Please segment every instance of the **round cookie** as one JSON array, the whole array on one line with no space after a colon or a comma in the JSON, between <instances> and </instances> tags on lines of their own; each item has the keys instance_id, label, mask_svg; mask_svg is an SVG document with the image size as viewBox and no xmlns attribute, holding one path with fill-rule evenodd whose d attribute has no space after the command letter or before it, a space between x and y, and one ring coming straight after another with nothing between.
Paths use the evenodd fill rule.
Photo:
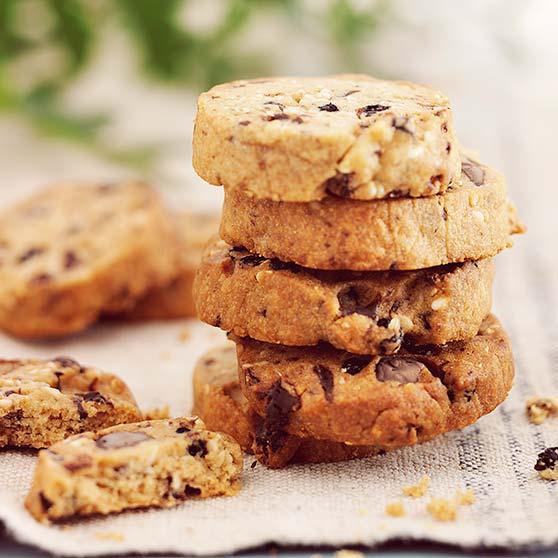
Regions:
<instances>
[{"instance_id":1,"label":"round cookie","mask_svg":"<svg viewBox=\"0 0 558 558\"><path fill-rule=\"evenodd\" d=\"M195 274L200 262L203 249L210 238L217 232L219 225L218 219L213 215L190 213L185 211L176 215L175 219L180 247L180 260L177 271L177 275L170 284L152 290L139 300L133 308L120 317L133 320L158 320L173 319L196 316L196 310L192 295L192 290Z\"/></svg>"},{"instance_id":2,"label":"round cookie","mask_svg":"<svg viewBox=\"0 0 558 558\"><path fill-rule=\"evenodd\" d=\"M428 440L447 431L465 427L491 411L504 400L512 384L514 373L513 357L507 336L494 316L489 316L483 323L478 335L470 340L454 342L444 346L404 348L395 356L388 357L355 355L324 345L317 347L288 347L269 344L245 338L236 338L241 387L253 408L263 417L280 417L281 427L294 435L319 438L364 445L374 445L387 449L410 445Z\"/></svg>"},{"instance_id":3,"label":"round cookie","mask_svg":"<svg viewBox=\"0 0 558 558\"><path fill-rule=\"evenodd\" d=\"M220 233L222 238L231 245L245 247L252 252L266 257L289 261L314 269L344 269L359 270L416 269L490 257L509 246L511 234L523 232L523 227L518 221L515 209L507 198L504 179L500 174L467 158L464 164L462 185L451 189L444 194L427 198L383 200L364 202L330 197L320 202L304 203L289 203L259 200L237 190L226 189Z\"/></svg>"},{"instance_id":4,"label":"round cookie","mask_svg":"<svg viewBox=\"0 0 558 558\"><path fill-rule=\"evenodd\" d=\"M380 450L376 447L351 445L325 440L304 439L287 434L274 423L268 424L251 409L239 386L236 355L234 343L212 349L200 358L194 370L193 380L194 392L194 405L193 412L204 421L208 429L223 432L235 438L246 452L255 454L259 461L271 468L279 468L296 463L319 463L345 461L351 459L376 455Z\"/></svg>"},{"instance_id":5,"label":"round cookie","mask_svg":"<svg viewBox=\"0 0 558 558\"><path fill-rule=\"evenodd\" d=\"M322 77L298 78L288 77L239 81L218 85L199 97L193 142L193 166L200 176L212 184L222 185L255 197L280 201L305 201L319 200L330 194L353 199L373 199L408 196L428 196L445 191L452 181L460 179L460 161L448 98L432 88L403 81L383 81L364 75L345 74Z\"/></svg>"},{"instance_id":6,"label":"round cookie","mask_svg":"<svg viewBox=\"0 0 558 558\"><path fill-rule=\"evenodd\" d=\"M176 272L178 256L176 233L157 194L146 185L136 182L128 182L116 185L78 186L66 184L44 190L4 213L0 220L0 327L13 335L24 338L55 337L80 331L97 319L101 313L119 313L131 307L147 290L170 282Z\"/></svg>"},{"instance_id":7,"label":"round cookie","mask_svg":"<svg viewBox=\"0 0 558 558\"><path fill-rule=\"evenodd\" d=\"M313 345L325 341L340 349L359 354L390 354L398 351L404 340L419 344L444 344L450 341L472 337L477 333L483 320L490 313L493 266L491 259L412 271L359 272L335 271L318 271L257 256L242 249L232 248L222 241L215 239L207 245L195 282L194 294L200 319L240 336L283 345Z\"/></svg>"}]
</instances>

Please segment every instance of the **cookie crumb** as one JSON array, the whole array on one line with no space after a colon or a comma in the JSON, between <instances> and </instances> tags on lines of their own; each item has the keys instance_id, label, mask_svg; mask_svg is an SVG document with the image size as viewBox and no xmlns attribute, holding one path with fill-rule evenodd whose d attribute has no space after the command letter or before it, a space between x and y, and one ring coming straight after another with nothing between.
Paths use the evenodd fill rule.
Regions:
<instances>
[{"instance_id":1,"label":"cookie crumb","mask_svg":"<svg viewBox=\"0 0 558 558\"><path fill-rule=\"evenodd\" d=\"M166 419L170 418L170 410L168 405L163 405L165 406L152 408L147 410L143 413L144 416L144 420L155 420Z\"/></svg>"},{"instance_id":2,"label":"cookie crumb","mask_svg":"<svg viewBox=\"0 0 558 558\"><path fill-rule=\"evenodd\" d=\"M434 498L427 504L426 508L429 514L438 521L446 522L455 521L457 514L457 507L456 503L446 499L440 498Z\"/></svg>"},{"instance_id":3,"label":"cookie crumb","mask_svg":"<svg viewBox=\"0 0 558 558\"><path fill-rule=\"evenodd\" d=\"M125 539L123 535L121 533L117 532L112 532L106 531L108 532L96 532L95 534L95 538L99 540L106 541L119 542L123 542Z\"/></svg>"},{"instance_id":4,"label":"cookie crumb","mask_svg":"<svg viewBox=\"0 0 558 558\"><path fill-rule=\"evenodd\" d=\"M396 502L391 502L386 505L385 511L387 515L394 517L402 517L406 514L405 509L402 503L398 501L394 501Z\"/></svg>"},{"instance_id":5,"label":"cookie crumb","mask_svg":"<svg viewBox=\"0 0 558 558\"><path fill-rule=\"evenodd\" d=\"M537 461L534 468L543 480L558 481L558 447L550 447L539 453Z\"/></svg>"},{"instance_id":6,"label":"cookie crumb","mask_svg":"<svg viewBox=\"0 0 558 558\"><path fill-rule=\"evenodd\" d=\"M354 550L348 549L342 549L340 550L335 552L334 556L337 558L363 558L364 554L362 552Z\"/></svg>"},{"instance_id":7,"label":"cookie crumb","mask_svg":"<svg viewBox=\"0 0 558 558\"><path fill-rule=\"evenodd\" d=\"M558 397L547 398L533 397L526 402L526 411L529 421L534 424L539 425L545 422L550 416L558 416Z\"/></svg>"},{"instance_id":8,"label":"cookie crumb","mask_svg":"<svg viewBox=\"0 0 558 558\"><path fill-rule=\"evenodd\" d=\"M476 496L472 489L467 489L463 491L458 491L456 496L456 500L458 504L464 506L468 506L474 504L476 500Z\"/></svg>"},{"instance_id":9,"label":"cookie crumb","mask_svg":"<svg viewBox=\"0 0 558 558\"><path fill-rule=\"evenodd\" d=\"M191 337L191 330L189 327L185 326L180 329L178 337L180 342L184 343L188 341Z\"/></svg>"},{"instance_id":10,"label":"cookie crumb","mask_svg":"<svg viewBox=\"0 0 558 558\"><path fill-rule=\"evenodd\" d=\"M403 487L403 494L408 497L415 498L419 498L425 495L430 485L430 478L428 475L424 475L420 480L418 484L409 486Z\"/></svg>"}]
</instances>

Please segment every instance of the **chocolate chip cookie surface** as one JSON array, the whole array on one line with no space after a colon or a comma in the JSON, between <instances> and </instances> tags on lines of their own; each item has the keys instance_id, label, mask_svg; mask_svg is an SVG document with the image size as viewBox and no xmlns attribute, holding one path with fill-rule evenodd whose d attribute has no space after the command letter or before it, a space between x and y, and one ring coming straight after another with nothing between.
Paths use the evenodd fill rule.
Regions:
<instances>
[{"instance_id":1,"label":"chocolate chip cookie surface","mask_svg":"<svg viewBox=\"0 0 558 558\"><path fill-rule=\"evenodd\" d=\"M193 164L199 175L209 182L256 197L281 201L305 201L319 200L331 194L342 197L363 200L408 196L428 196L445 191L452 182L460 180L460 161L448 98L432 88L401 81L383 81L364 75L345 74L316 78L272 78L240 81L218 85L199 97L193 142Z\"/></svg>"},{"instance_id":2,"label":"chocolate chip cookie surface","mask_svg":"<svg viewBox=\"0 0 558 558\"><path fill-rule=\"evenodd\" d=\"M491 411L504 400L512 384L514 373L513 357L507 336L494 316L489 316L483 323L478 334L470 340L453 342L443 346L405 347L395 356L356 355L337 350L327 345L315 347L288 347L260 342L245 338L236 338L241 387L250 404L263 418L280 417L281 428L294 435L327 439L364 445L375 445L386 449L410 445L430 439L445 432L467 426Z\"/></svg>"},{"instance_id":3,"label":"chocolate chip cookie surface","mask_svg":"<svg viewBox=\"0 0 558 558\"><path fill-rule=\"evenodd\" d=\"M305 203L287 203L255 199L238 190L226 189L220 236L232 246L243 246L254 253L315 269L392 270L410 270L490 257L509 246L511 234L523 232L523 227L518 220L515 209L507 197L504 178L500 174L486 166L467 158L464 162L462 184L451 188L444 194L427 198L380 200L369 202L346 200L330 197L319 202Z\"/></svg>"},{"instance_id":4,"label":"chocolate chip cookie surface","mask_svg":"<svg viewBox=\"0 0 558 558\"><path fill-rule=\"evenodd\" d=\"M450 341L474 336L490 311L493 268L491 259L413 271L360 272L322 271L312 270L278 260L261 257L214 239L206 248L195 282L194 295L201 320L240 336L283 345L313 345L325 341L340 349L359 354L389 354L397 352L405 340L420 344L444 344Z\"/></svg>"},{"instance_id":5,"label":"chocolate chip cookie surface","mask_svg":"<svg viewBox=\"0 0 558 558\"><path fill-rule=\"evenodd\" d=\"M21 446L44 448L73 434L140 420L141 414L129 389L117 376L84 366L69 357L60 357L49 360L0 360L0 446Z\"/></svg>"},{"instance_id":6,"label":"chocolate chip cookie surface","mask_svg":"<svg viewBox=\"0 0 558 558\"><path fill-rule=\"evenodd\" d=\"M239 385L236 351L233 342L211 350L200 358L195 368L193 377L194 393L194 413L201 417L209 429L227 433L237 440L245 451L255 454L259 461L270 468L281 468L291 464L336 462L376 455L380 452L379 447L350 445L333 441L296 437L277 427L277 422L266 420L252 410Z\"/></svg>"},{"instance_id":7,"label":"chocolate chip cookie surface","mask_svg":"<svg viewBox=\"0 0 558 558\"><path fill-rule=\"evenodd\" d=\"M192 213L184 211L175 215L174 220L178 234L180 257L175 278L167 285L151 290L143 298L139 299L133 308L120 317L135 320L159 320L192 317L197 314L192 296L192 289L196 271L199 266L203 250L208 241L218 230L219 222L216 216L202 213Z\"/></svg>"},{"instance_id":8,"label":"chocolate chip cookie surface","mask_svg":"<svg viewBox=\"0 0 558 558\"><path fill-rule=\"evenodd\" d=\"M205 497L235 494L239 489L243 463L241 451L237 443L226 435L208 431L200 419L179 418L175 419L148 421L114 427L96 432L89 432L72 437L40 452L32 486L26 500L26 507L36 519L44 522L63 520L78 516L115 513L128 509L148 507L173 507L191 497Z\"/></svg>"},{"instance_id":9,"label":"chocolate chip cookie surface","mask_svg":"<svg viewBox=\"0 0 558 558\"><path fill-rule=\"evenodd\" d=\"M154 191L142 183L129 182L113 185L83 186L64 184L44 190L4 213L0 220L0 328L16 336L26 338L53 337L74 333L88 326L103 313L117 313L127 309L149 289L166 284L172 280L177 269L178 249L175 231L159 198Z\"/></svg>"}]
</instances>

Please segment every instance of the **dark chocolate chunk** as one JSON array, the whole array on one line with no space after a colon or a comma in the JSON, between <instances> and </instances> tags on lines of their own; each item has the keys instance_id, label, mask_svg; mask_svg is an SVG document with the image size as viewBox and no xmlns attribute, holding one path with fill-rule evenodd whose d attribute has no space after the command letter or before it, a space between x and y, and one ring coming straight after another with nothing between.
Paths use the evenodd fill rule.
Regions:
<instances>
[{"instance_id":1,"label":"dark chocolate chunk","mask_svg":"<svg viewBox=\"0 0 558 558\"><path fill-rule=\"evenodd\" d=\"M46 273L41 273L32 277L29 282L32 285L43 285L47 284L52 281L52 277L50 274Z\"/></svg>"},{"instance_id":2,"label":"dark chocolate chunk","mask_svg":"<svg viewBox=\"0 0 558 558\"><path fill-rule=\"evenodd\" d=\"M201 493L201 489L197 487L194 487L190 485L186 485L184 490L184 494L189 497L199 496Z\"/></svg>"},{"instance_id":3,"label":"dark chocolate chunk","mask_svg":"<svg viewBox=\"0 0 558 558\"><path fill-rule=\"evenodd\" d=\"M327 103L327 104L320 106L319 109L321 111L331 112L335 112L339 111L339 109L335 104L331 103Z\"/></svg>"},{"instance_id":4,"label":"dark chocolate chunk","mask_svg":"<svg viewBox=\"0 0 558 558\"><path fill-rule=\"evenodd\" d=\"M395 381L401 383L417 383L421 372L426 367L421 363L411 358L403 357L383 357L376 365L376 376L378 380L383 382L388 381Z\"/></svg>"},{"instance_id":5,"label":"dark chocolate chunk","mask_svg":"<svg viewBox=\"0 0 558 558\"><path fill-rule=\"evenodd\" d=\"M289 118L288 114L282 113L274 113L276 114L265 116L262 118L267 121L284 120L288 120Z\"/></svg>"},{"instance_id":6,"label":"dark chocolate chunk","mask_svg":"<svg viewBox=\"0 0 558 558\"><path fill-rule=\"evenodd\" d=\"M355 375L361 372L365 367L369 365L372 359L372 356L366 355L355 355L344 360L341 366L341 371L342 371L351 375Z\"/></svg>"},{"instance_id":7,"label":"dark chocolate chunk","mask_svg":"<svg viewBox=\"0 0 558 558\"><path fill-rule=\"evenodd\" d=\"M193 456L205 457L208 453L206 441L202 440L196 440L191 443L188 449L188 453Z\"/></svg>"},{"instance_id":8,"label":"dark chocolate chunk","mask_svg":"<svg viewBox=\"0 0 558 558\"><path fill-rule=\"evenodd\" d=\"M485 172L483 168L475 162L469 159L464 159L462 162L462 171L469 179L472 182L477 186L481 187L484 183L485 177Z\"/></svg>"},{"instance_id":9,"label":"dark chocolate chunk","mask_svg":"<svg viewBox=\"0 0 558 558\"><path fill-rule=\"evenodd\" d=\"M539 453L537 461L534 467L535 471L543 471L548 469L552 469L558 466L558 447L550 447Z\"/></svg>"},{"instance_id":10,"label":"dark chocolate chunk","mask_svg":"<svg viewBox=\"0 0 558 558\"><path fill-rule=\"evenodd\" d=\"M180 427L176 429L176 433L180 434L190 432L190 428L183 426Z\"/></svg>"},{"instance_id":11,"label":"dark chocolate chunk","mask_svg":"<svg viewBox=\"0 0 558 558\"><path fill-rule=\"evenodd\" d=\"M73 359L69 357L63 356L59 356L54 358L53 357L52 361L55 362L61 366L67 368L76 368L80 370L81 372L82 368L81 365L76 361Z\"/></svg>"},{"instance_id":12,"label":"dark chocolate chunk","mask_svg":"<svg viewBox=\"0 0 558 558\"><path fill-rule=\"evenodd\" d=\"M363 304L357 290L353 285L347 288L340 291L337 296L339 304L340 312L341 316L344 316L357 313L356 314L367 316L375 320L377 316L378 301L374 301L369 304Z\"/></svg>"},{"instance_id":13,"label":"dark chocolate chunk","mask_svg":"<svg viewBox=\"0 0 558 558\"><path fill-rule=\"evenodd\" d=\"M377 104L371 104L363 107L358 108L356 111L357 116L360 117L362 116L367 117L371 116L379 112L387 111L390 107L385 105Z\"/></svg>"},{"instance_id":14,"label":"dark chocolate chunk","mask_svg":"<svg viewBox=\"0 0 558 558\"><path fill-rule=\"evenodd\" d=\"M325 181L325 187L328 192L332 194L337 196L346 198L351 196L353 189L351 186L351 181L354 173L343 173L337 172L337 174L330 178Z\"/></svg>"},{"instance_id":15,"label":"dark chocolate chunk","mask_svg":"<svg viewBox=\"0 0 558 558\"><path fill-rule=\"evenodd\" d=\"M79 265L80 261L75 252L71 250L67 250L64 256L64 268L67 269L71 269Z\"/></svg>"},{"instance_id":16,"label":"dark chocolate chunk","mask_svg":"<svg viewBox=\"0 0 558 558\"><path fill-rule=\"evenodd\" d=\"M105 450L112 450L135 446L145 441L152 440L153 438L143 432L135 432L117 431L105 435L97 439L95 443L98 448Z\"/></svg>"},{"instance_id":17,"label":"dark chocolate chunk","mask_svg":"<svg viewBox=\"0 0 558 558\"><path fill-rule=\"evenodd\" d=\"M251 368L244 368L244 372L248 381L249 385L253 385L258 384L260 383L260 379L254 372Z\"/></svg>"},{"instance_id":18,"label":"dark chocolate chunk","mask_svg":"<svg viewBox=\"0 0 558 558\"><path fill-rule=\"evenodd\" d=\"M112 405L112 402L110 401L100 393L96 391L92 391L81 394L75 394L74 397L80 418L84 419L88 417L87 411L83 405L84 402L93 402L95 403Z\"/></svg>"},{"instance_id":19,"label":"dark chocolate chunk","mask_svg":"<svg viewBox=\"0 0 558 558\"><path fill-rule=\"evenodd\" d=\"M53 502L46 497L44 493L43 491L39 492L39 497L41 504L42 507L45 512L49 510L52 506Z\"/></svg>"},{"instance_id":20,"label":"dark chocolate chunk","mask_svg":"<svg viewBox=\"0 0 558 558\"><path fill-rule=\"evenodd\" d=\"M392 121L392 125L395 129L411 135L413 135L413 132L411 128L409 128L409 118L407 117L394 117Z\"/></svg>"},{"instance_id":21,"label":"dark chocolate chunk","mask_svg":"<svg viewBox=\"0 0 558 558\"><path fill-rule=\"evenodd\" d=\"M32 247L20 255L17 260L18 263L23 263L34 258L35 257L45 252L45 249L40 247Z\"/></svg>"},{"instance_id":22,"label":"dark chocolate chunk","mask_svg":"<svg viewBox=\"0 0 558 558\"><path fill-rule=\"evenodd\" d=\"M270 266L272 270L278 271L283 270L287 270L296 273L300 272L300 266L292 262L284 262L280 260L273 258L275 259L270 260Z\"/></svg>"},{"instance_id":23,"label":"dark chocolate chunk","mask_svg":"<svg viewBox=\"0 0 558 558\"><path fill-rule=\"evenodd\" d=\"M325 395L326 401L331 402L333 401L333 397L334 381L333 374L329 368L320 364L318 364L313 367L313 370L318 377L319 380Z\"/></svg>"},{"instance_id":24,"label":"dark chocolate chunk","mask_svg":"<svg viewBox=\"0 0 558 558\"><path fill-rule=\"evenodd\" d=\"M71 472L73 472L92 466L92 459L90 456L83 454L85 455L79 455L75 457L72 461L68 461L64 463L64 468Z\"/></svg>"}]
</instances>

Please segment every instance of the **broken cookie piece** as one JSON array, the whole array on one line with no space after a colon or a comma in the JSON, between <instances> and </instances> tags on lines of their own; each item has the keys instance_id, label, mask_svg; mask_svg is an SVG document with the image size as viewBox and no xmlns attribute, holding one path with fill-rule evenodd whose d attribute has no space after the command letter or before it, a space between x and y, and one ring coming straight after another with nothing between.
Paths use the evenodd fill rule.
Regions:
<instances>
[{"instance_id":1,"label":"broken cookie piece","mask_svg":"<svg viewBox=\"0 0 558 558\"><path fill-rule=\"evenodd\" d=\"M227 435L206 430L203 422L196 418L179 418L170 420L149 421L117 426L94 433L89 432L72 437L40 452L32 486L25 503L27 509L38 521L47 522L94 514L107 514L130 509L148 507L172 507L191 497L206 497L235 494L238 490L243 461L240 446Z\"/></svg>"},{"instance_id":2,"label":"broken cookie piece","mask_svg":"<svg viewBox=\"0 0 558 558\"><path fill-rule=\"evenodd\" d=\"M534 468L538 473L540 477L546 480L558 480L558 447L552 447L546 449L539 454Z\"/></svg>"},{"instance_id":3,"label":"broken cookie piece","mask_svg":"<svg viewBox=\"0 0 558 558\"><path fill-rule=\"evenodd\" d=\"M141 414L132 394L124 382L114 375L80 364L69 357L58 357L50 360L0 360L0 446L21 446L37 448L45 448L67 437L78 433L141 420Z\"/></svg>"}]
</instances>

